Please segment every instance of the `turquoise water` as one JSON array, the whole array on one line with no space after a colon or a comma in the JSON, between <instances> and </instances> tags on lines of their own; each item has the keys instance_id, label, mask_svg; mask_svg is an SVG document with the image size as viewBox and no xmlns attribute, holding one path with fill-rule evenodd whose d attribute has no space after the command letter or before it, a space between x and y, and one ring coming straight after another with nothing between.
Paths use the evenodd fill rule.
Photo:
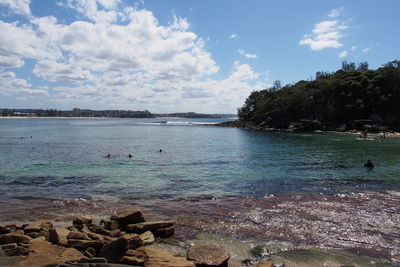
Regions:
<instances>
[{"instance_id":1,"label":"turquoise water","mask_svg":"<svg viewBox=\"0 0 400 267\"><path fill-rule=\"evenodd\" d=\"M383 144L377 141L358 141L354 135L271 133L233 128L210 127L202 124L224 121L220 119L168 119L168 123L160 123L161 119L0 119L0 199L9 201L19 197L46 197L129 200L136 199L172 199L200 195L223 196L260 196L282 192L347 192L362 189L377 189L398 188L400 183L400 138L387 138ZM375 165L375 169L369 172L361 166L370 158ZM111 152L112 158L104 157ZM130 152L134 158L127 158Z\"/></svg>"}]
</instances>

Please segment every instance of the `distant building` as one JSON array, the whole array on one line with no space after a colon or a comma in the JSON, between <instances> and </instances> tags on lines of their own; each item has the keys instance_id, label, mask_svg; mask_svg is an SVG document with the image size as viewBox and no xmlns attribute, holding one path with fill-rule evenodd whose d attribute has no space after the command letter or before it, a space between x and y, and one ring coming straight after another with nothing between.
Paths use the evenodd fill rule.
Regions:
<instances>
[{"instance_id":1,"label":"distant building","mask_svg":"<svg viewBox=\"0 0 400 267\"><path fill-rule=\"evenodd\" d=\"M80 117L81 115L81 110L78 108L74 108L72 111L72 116L75 117Z\"/></svg>"}]
</instances>

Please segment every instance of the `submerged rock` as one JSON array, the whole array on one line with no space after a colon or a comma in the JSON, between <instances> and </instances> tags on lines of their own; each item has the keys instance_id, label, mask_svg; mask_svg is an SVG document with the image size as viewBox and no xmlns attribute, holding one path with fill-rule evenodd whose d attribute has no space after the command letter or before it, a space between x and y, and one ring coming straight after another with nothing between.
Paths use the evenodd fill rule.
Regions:
<instances>
[{"instance_id":1,"label":"submerged rock","mask_svg":"<svg viewBox=\"0 0 400 267\"><path fill-rule=\"evenodd\" d=\"M209 244L198 244L189 248L187 255L187 259L194 262L198 266L208 266L219 267L228 266L228 261L230 257L229 251L223 247Z\"/></svg>"}]
</instances>

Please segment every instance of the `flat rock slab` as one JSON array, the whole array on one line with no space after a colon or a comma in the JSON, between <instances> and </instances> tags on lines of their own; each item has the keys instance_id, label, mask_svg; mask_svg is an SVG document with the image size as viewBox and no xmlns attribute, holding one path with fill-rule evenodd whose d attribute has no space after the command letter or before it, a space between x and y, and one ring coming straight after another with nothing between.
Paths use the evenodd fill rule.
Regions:
<instances>
[{"instance_id":1,"label":"flat rock slab","mask_svg":"<svg viewBox=\"0 0 400 267\"><path fill-rule=\"evenodd\" d=\"M223 247L209 244L198 244L189 248L187 255L187 259L193 262L198 266L202 266L203 267L207 266L218 267L228 266L228 261L230 257L229 251Z\"/></svg>"},{"instance_id":2,"label":"flat rock slab","mask_svg":"<svg viewBox=\"0 0 400 267\"><path fill-rule=\"evenodd\" d=\"M8 234L4 234L0 236L0 244L20 243L29 243L32 239L31 237L24 235L22 235L10 233Z\"/></svg>"},{"instance_id":3,"label":"flat rock slab","mask_svg":"<svg viewBox=\"0 0 400 267\"><path fill-rule=\"evenodd\" d=\"M139 248L138 251L143 251L147 257L147 261L144 263L144 267L195 267L194 263L191 262L182 257L176 257L169 253L168 252L154 249L146 248Z\"/></svg>"},{"instance_id":4,"label":"flat rock slab","mask_svg":"<svg viewBox=\"0 0 400 267\"><path fill-rule=\"evenodd\" d=\"M159 229L170 227L171 227L175 224L174 223L173 221L155 221L153 222L144 222L132 224L130 224L126 226L126 230L127 232L136 233L142 233L148 231L153 231Z\"/></svg>"},{"instance_id":5,"label":"flat rock slab","mask_svg":"<svg viewBox=\"0 0 400 267\"><path fill-rule=\"evenodd\" d=\"M51 229L53 226L53 225L50 221L44 220L42 221L37 221L30 223L24 228L24 232L27 233L34 232L38 232L44 229L47 230Z\"/></svg>"},{"instance_id":6,"label":"flat rock slab","mask_svg":"<svg viewBox=\"0 0 400 267\"><path fill-rule=\"evenodd\" d=\"M127 225L129 224L140 223L145 221L142 213L140 207L135 205L125 209L118 211L117 214L111 216L111 220L117 221L121 226Z\"/></svg>"}]
</instances>

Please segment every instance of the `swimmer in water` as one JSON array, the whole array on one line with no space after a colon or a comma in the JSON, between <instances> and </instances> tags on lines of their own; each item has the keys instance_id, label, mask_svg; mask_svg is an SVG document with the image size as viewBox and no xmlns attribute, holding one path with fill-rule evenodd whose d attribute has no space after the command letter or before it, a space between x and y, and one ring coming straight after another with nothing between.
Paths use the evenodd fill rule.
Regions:
<instances>
[{"instance_id":1,"label":"swimmer in water","mask_svg":"<svg viewBox=\"0 0 400 267\"><path fill-rule=\"evenodd\" d=\"M374 168L373 162L372 164L371 160L366 160L368 161L364 164L364 168L368 168L366 169L371 170Z\"/></svg>"},{"instance_id":2,"label":"swimmer in water","mask_svg":"<svg viewBox=\"0 0 400 267\"><path fill-rule=\"evenodd\" d=\"M161 150L160 148L159 152L163 152L162 148Z\"/></svg>"},{"instance_id":3,"label":"swimmer in water","mask_svg":"<svg viewBox=\"0 0 400 267\"><path fill-rule=\"evenodd\" d=\"M130 154L127 156L130 158L134 157Z\"/></svg>"},{"instance_id":4,"label":"swimmer in water","mask_svg":"<svg viewBox=\"0 0 400 267\"><path fill-rule=\"evenodd\" d=\"M111 158L111 154L109 152L106 157L109 158Z\"/></svg>"}]
</instances>

